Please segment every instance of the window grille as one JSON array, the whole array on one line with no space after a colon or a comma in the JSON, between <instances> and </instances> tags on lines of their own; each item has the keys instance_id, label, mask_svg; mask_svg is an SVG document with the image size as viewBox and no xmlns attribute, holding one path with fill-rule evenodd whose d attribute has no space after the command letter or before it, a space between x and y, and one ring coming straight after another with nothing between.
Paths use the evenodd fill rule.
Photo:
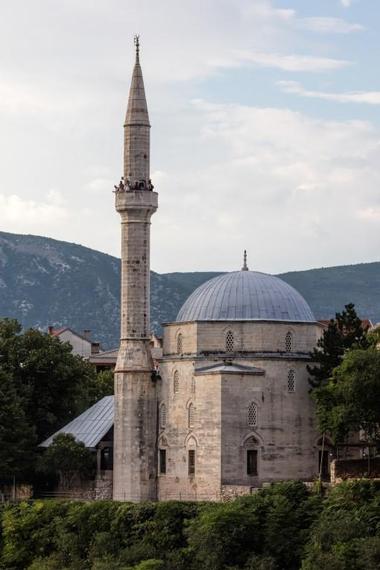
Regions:
<instances>
[{"instance_id":1,"label":"window grille","mask_svg":"<svg viewBox=\"0 0 380 570\"><path fill-rule=\"evenodd\" d=\"M234 336L232 331L228 331L226 334L225 342L225 346L226 352L233 352L234 350Z\"/></svg>"},{"instance_id":2,"label":"window grille","mask_svg":"<svg viewBox=\"0 0 380 570\"><path fill-rule=\"evenodd\" d=\"M166 405L164 404L162 404L160 408L160 425L163 430L166 426Z\"/></svg>"},{"instance_id":3,"label":"window grille","mask_svg":"<svg viewBox=\"0 0 380 570\"><path fill-rule=\"evenodd\" d=\"M288 392L295 392L295 371L293 370L289 370L288 375L288 379L287 383L288 387Z\"/></svg>"},{"instance_id":4,"label":"window grille","mask_svg":"<svg viewBox=\"0 0 380 570\"><path fill-rule=\"evenodd\" d=\"M248 425L252 427L258 426L257 425L257 405L253 402L251 402L248 408Z\"/></svg>"},{"instance_id":5,"label":"window grille","mask_svg":"<svg viewBox=\"0 0 380 570\"><path fill-rule=\"evenodd\" d=\"M189 428L193 428L194 427L195 409L193 404L191 403L188 408L188 426Z\"/></svg>"},{"instance_id":6,"label":"window grille","mask_svg":"<svg viewBox=\"0 0 380 570\"><path fill-rule=\"evenodd\" d=\"M179 373L177 370L174 372L173 381L173 389L174 393L178 393L179 391Z\"/></svg>"},{"instance_id":7,"label":"window grille","mask_svg":"<svg viewBox=\"0 0 380 570\"><path fill-rule=\"evenodd\" d=\"M177 337L177 354L181 355L183 352L183 340L182 333L179 333Z\"/></svg>"},{"instance_id":8,"label":"window grille","mask_svg":"<svg viewBox=\"0 0 380 570\"><path fill-rule=\"evenodd\" d=\"M291 332L288 332L285 337L285 350L286 352L290 352L292 351L293 343L293 336Z\"/></svg>"},{"instance_id":9,"label":"window grille","mask_svg":"<svg viewBox=\"0 0 380 570\"><path fill-rule=\"evenodd\" d=\"M188 453L188 474L190 475L194 475L195 473L195 450L189 450Z\"/></svg>"},{"instance_id":10,"label":"window grille","mask_svg":"<svg viewBox=\"0 0 380 570\"><path fill-rule=\"evenodd\" d=\"M164 449L160 449L159 452L159 468L160 474L166 474L166 450Z\"/></svg>"},{"instance_id":11,"label":"window grille","mask_svg":"<svg viewBox=\"0 0 380 570\"><path fill-rule=\"evenodd\" d=\"M191 379L191 391L194 395L195 391L195 379L194 375Z\"/></svg>"},{"instance_id":12,"label":"window grille","mask_svg":"<svg viewBox=\"0 0 380 570\"><path fill-rule=\"evenodd\" d=\"M257 454L258 456L257 450L247 450L247 475L253 476L257 476L258 472L257 467Z\"/></svg>"}]
</instances>

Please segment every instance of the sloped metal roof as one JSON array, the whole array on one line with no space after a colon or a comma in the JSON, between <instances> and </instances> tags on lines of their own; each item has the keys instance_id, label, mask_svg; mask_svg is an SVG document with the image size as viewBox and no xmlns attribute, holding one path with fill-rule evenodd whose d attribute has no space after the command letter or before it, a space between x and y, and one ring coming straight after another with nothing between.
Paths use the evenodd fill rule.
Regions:
<instances>
[{"instance_id":1,"label":"sloped metal roof","mask_svg":"<svg viewBox=\"0 0 380 570\"><path fill-rule=\"evenodd\" d=\"M277 277L259 272L249 271L238 271L216 277L203 284L192 293L180 310L176 318L177 322L195 321L252 320L268 320L302 322L315 322L315 318L309 306L303 297L291 286Z\"/></svg>"},{"instance_id":2,"label":"sloped metal roof","mask_svg":"<svg viewBox=\"0 0 380 570\"><path fill-rule=\"evenodd\" d=\"M106 396L80 415L40 444L41 447L49 447L53 441L54 437L61 433L71 434L79 441L83 442L87 448L93 448L97 445L110 429L113 425L114 419L114 396Z\"/></svg>"}]
</instances>

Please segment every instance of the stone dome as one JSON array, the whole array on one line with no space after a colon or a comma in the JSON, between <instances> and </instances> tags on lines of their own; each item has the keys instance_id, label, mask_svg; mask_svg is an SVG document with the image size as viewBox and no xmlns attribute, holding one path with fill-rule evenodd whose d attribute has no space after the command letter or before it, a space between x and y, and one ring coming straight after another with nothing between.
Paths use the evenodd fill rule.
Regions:
<instances>
[{"instance_id":1,"label":"stone dome","mask_svg":"<svg viewBox=\"0 0 380 570\"><path fill-rule=\"evenodd\" d=\"M176 322L196 321L251 320L268 320L300 322L315 322L315 318L309 306L303 297L291 286L277 277L259 272L242 270L225 274L211 279L197 288L186 301L177 315Z\"/></svg>"}]
</instances>

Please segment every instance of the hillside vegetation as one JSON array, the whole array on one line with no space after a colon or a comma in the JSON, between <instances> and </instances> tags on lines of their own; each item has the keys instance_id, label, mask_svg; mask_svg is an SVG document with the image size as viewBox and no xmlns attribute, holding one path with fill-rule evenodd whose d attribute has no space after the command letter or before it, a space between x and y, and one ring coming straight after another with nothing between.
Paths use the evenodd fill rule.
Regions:
<instances>
[{"instance_id":1,"label":"hillside vegetation","mask_svg":"<svg viewBox=\"0 0 380 570\"><path fill-rule=\"evenodd\" d=\"M32 503L4 507L1 513L3 534L0 549L0 567L7 570L258 570L378 570L380 559L380 492L373 483L363 481L352 484L340 484L325 498L309 490L300 482L281 483L228 503L196 503L174 502L132 504L113 502L90 502L36 501Z\"/></svg>"},{"instance_id":2,"label":"hillside vegetation","mask_svg":"<svg viewBox=\"0 0 380 570\"><path fill-rule=\"evenodd\" d=\"M0 315L15 318L26 327L36 327L46 330L48 325L69 326L79 331L90 328L93 332L93 338L102 342L105 348L117 345L119 336L120 260L111 256L79 245L31 235L20 235L0 232ZM355 303L359 316L380 322L380 262L365 264L318 269L281 274L282 278L297 289L310 304L317 318L329 318L349 302ZM159 333L161 323L174 320L181 305L197 286L219 273L203 272L158 274L152 271L151 296L152 328Z\"/></svg>"}]
</instances>

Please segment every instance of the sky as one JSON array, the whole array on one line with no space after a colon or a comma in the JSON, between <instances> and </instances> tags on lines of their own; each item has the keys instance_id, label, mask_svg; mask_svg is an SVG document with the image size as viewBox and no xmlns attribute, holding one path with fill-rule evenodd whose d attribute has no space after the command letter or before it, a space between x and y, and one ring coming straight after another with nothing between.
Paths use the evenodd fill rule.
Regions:
<instances>
[{"instance_id":1,"label":"sky","mask_svg":"<svg viewBox=\"0 0 380 570\"><path fill-rule=\"evenodd\" d=\"M152 219L151 269L160 272L185 271L228 271L241 269L243 249L247 249L249 269L272 273L380 260L380 32L380 2L374 0L111 0L0 0L0 231L41 235L77 243L114 255L120 254L120 227L112 190L122 174L123 125L134 58L133 35L140 34L142 66L151 122L151 177L159 196L159 209Z\"/></svg>"}]
</instances>

